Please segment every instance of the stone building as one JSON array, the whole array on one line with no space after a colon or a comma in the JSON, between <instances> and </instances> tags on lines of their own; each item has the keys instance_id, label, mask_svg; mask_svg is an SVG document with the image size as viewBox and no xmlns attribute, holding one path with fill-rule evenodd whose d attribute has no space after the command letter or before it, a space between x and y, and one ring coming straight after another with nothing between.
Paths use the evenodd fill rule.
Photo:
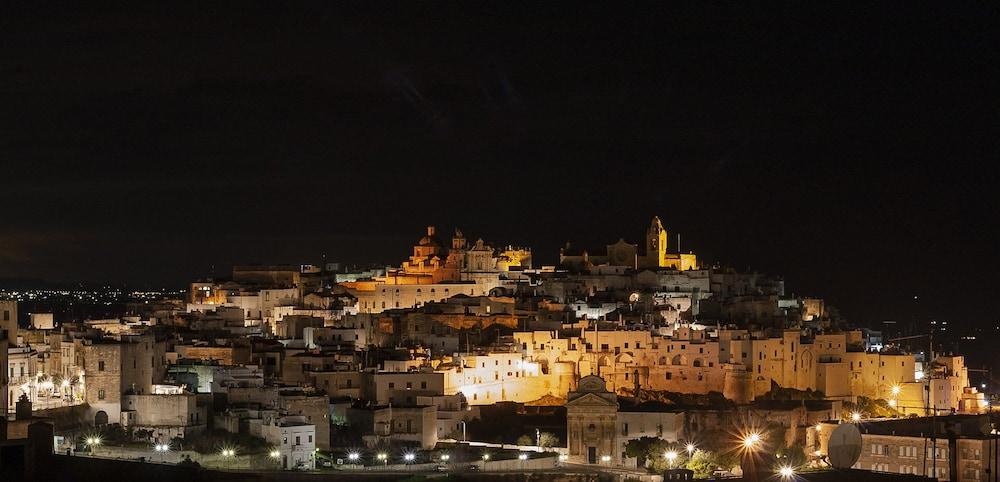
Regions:
<instances>
[{"instance_id":1,"label":"stone building","mask_svg":"<svg viewBox=\"0 0 1000 482\"><path fill-rule=\"evenodd\" d=\"M17 302L12 300L0 300L0 332L6 332L6 338L9 345L15 345L18 334L18 319Z\"/></svg>"},{"instance_id":2,"label":"stone building","mask_svg":"<svg viewBox=\"0 0 1000 482\"><path fill-rule=\"evenodd\" d=\"M692 269L699 269L696 255L692 253L672 252L668 251L668 234L658 217L654 216L646 233L644 254L640 254L637 244L628 243L623 238L612 244L606 246L605 255L593 255L586 250L576 250L569 244L560 250L560 264L564 267L573 269L588 270L601 265L631 267L635 269L668 269L685 271Z\"/></svg>"},{"instance_id":3,"label":"stone building","mask_svg":"<svg viewBox=\"0 0 1000 482\"><path fill-rule=\"evenodd\" d=\"M166 366L166 343L157 341L151 336L122 337L121 341L106 339L87 341L81 346L84 360L85 382L85 401L89 404L95 425L102 425L110 423L120 423L123 394L145 394L152 393L153 385L163 382Z\"/></svg>"},{"instance_id":4,"label":"stone building","mask_svg":"<svg viewBox=\"0 0 1000 482\"><path fill-rule=\"evenodd\" d=\"M605 381L597 376L587 376L580 379L576 390L569 393L566 404L568 451L569 460L576 463L616 465L621 464L621 454L618 448L617 437L617 414L619 407L617 396L606 388Z\"/></svg>"},{"instance_id":5,"label":"stone building","mask_svg":"<svg viewBox=\"0 0 1000 482\"><path fill-rule=\"evenodd\" d=\"M853 468L878 472L925 475L943 481L980 481L991 480L990 475L996 472L997 466L990 454L996 452L996 436L988 434L989 421L986 416L960 415L934 418L928 417L882 421L870 420L858 426L862 437L861 455ZM823 454L829 454L829 439L837 424L823 422L819 427L818 445L814 447Z\"/></svg>"}]
</instances>

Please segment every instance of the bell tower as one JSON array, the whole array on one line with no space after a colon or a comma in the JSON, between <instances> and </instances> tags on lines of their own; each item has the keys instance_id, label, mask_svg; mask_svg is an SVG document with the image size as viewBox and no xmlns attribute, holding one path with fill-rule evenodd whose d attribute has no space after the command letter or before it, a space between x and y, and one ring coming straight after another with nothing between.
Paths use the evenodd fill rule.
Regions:
<instances>
[{"instance_id":1,"label":"bell tower","mask_svg":"<svg viewBox=\"0 0 1000 482\"><path fill-rule=\"evenodd\" d=\"M646 257L658 267L664 267L666 264L667 242L667 232L664 228L658 216L654 216L647 232L646 241Z\"/></svg>"}]
</instances>

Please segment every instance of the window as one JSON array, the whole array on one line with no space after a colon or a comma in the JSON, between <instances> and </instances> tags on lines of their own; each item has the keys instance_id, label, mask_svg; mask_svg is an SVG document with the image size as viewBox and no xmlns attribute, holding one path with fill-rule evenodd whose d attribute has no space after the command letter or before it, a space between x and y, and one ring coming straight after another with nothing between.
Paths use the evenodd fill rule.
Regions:
<instances>
[{"instance_id":1,"label":"window","mask_svg":"<svg viewBox=\"0 0 1000 482\"><path fill-rule=\"evenodd\" d=\"M388 384L388 388L393 389L394 389L395 385L394 382L391 382Z\"/></svg>"},{"instance_id":2,"label":"window","mask_svg":"<svg viewBox=\"0 0 1000 482\"><path fill-rule=\"evenodd\" d=\"M301 438L300 436L296 436L295 439L295 443L296 445L300 445L301 443Z\"/></svg>"},{"instance_id":3,"label":"window","mask_svg":"<svg viewBox=\"0 0 1000 482\"><path fill-rule=\"evenodd\" d=\"M406 382L406 388L408 389L412 389L412 382Z\"/></svg>"},{"instance_id":4,"label":"window","mask_svg":"<svg viewBox=\"0 0 1000 482\"><path fill-rule=\"evenodd\" d=\"M426 389L427 387L427 383L426 381L422 381L421 384L421 389Z\"/></svg>"},{"instance_id":5,"label":"window","mask_svg":"<svg viewBox=\"0 0 1000 482\"><path fill-rule=\"evenodd\" d=\"M99 360L101 361L98 361L98 371L105 371L105 363L103 360Z\"/></svg>"},{"instance_id":6,"label":"window","mask_svg":"<svg viewBox=\"0 0 1000 482\"><path fill-rule=\"evenodd\" d=\"M104 400L105 398L105 390L103 389L99 389L98 392L98 399L100 400Z\"/></svg>"},{"instance_id":7,"label":"window","mask_svg":"<svg viewBox=\"0 0 1000 482\"><path fill-rule=\"evenodd\" d=\"M667 381L672 379L672 373L670 372L666 372L665 376Z\"/></svg>"},{"instance_id":8,"label":"window","mask_svg":"<svg viewBox=\"0 0 1000 482\"><path fill-rule=\"evenodd\" d=\"M310 435L308 437L308 442L311 443L313 442L313 437L314 436Z\"/></svg>"}]
</instances>

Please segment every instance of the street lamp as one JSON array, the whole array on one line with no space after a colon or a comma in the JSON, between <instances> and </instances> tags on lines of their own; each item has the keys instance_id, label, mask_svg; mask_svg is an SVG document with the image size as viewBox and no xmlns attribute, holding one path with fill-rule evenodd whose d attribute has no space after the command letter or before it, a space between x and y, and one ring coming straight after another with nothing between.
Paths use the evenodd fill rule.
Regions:
<instances>
[{"instance_id":1,"label":"street lamp","mask_svg":"<svg viewBox=\"0 0 1000 482\"><path fill-rule=\"evenodd\" d=\"M170 444L156 444L154 448L155 451L160 454L161 463L162 462L164 462L164 457L166 452L168 452L170 448Z\"/></svg>"},{"instance_id":2,"label":"street lamp","mask_svg":"<svg viewBox=\"0 0 1000 482\"><path fill-rule=\"evenodd\" d=\"M748 450L754 450L759 443L761 439L760 434L756 432L752 432L744 436L742 440L742 444L744 448Z\"/></svg>"},{"instance_id":3,"label":"street lamp","mask_svg":"<svg viewBox=\"0 0 1000 482\"><path fill-rule=\"evenodd\" d=\"M518 459L522 461L527 460L528 457L527 454L526 454L523 453L518 455Z\"/></svg>"},{"instance_id":4,"label":"street lamp","mask_svg":"<svg viewBox=\"0 0 1000 482\"><path fill-rule=\"evenodd\" d=\"M891 389L891 391L892 395L897 396L901 393L901 387L898 385L893 385Z\"/></svg>"},{"instance_id":5,"label":"street lamp","mask_svg":"<svg viewBox=\"0 0 1000 482\"><path fill-rule=\"evenodd\" d=\"M404 461L406 461L408 463L413 462L415 458L415 454L411 453L407 453L405 454L404 455Z\"/></svg>"},{"instance_id":6,"label":"street lamp","mask_svg":"<svg viewBox=\"0 0 1000 482\"><path fill-rule=\"evenodd\" d=\"M356 462L360 458L360 454L357 452L350 452L348 455L348 460L352 462Z\"/></svg>"},{"instance_id":7,"label":"street lamp","mask_svg":"<svg viewBox=\"0 0 1000 482\"><path fill-rule=\"evenodd\" d=\"M446 462L450 460L450 455L448 454L443 454L439 457L441 461Z\"/></svg>"},{"instance_id":8,"label":"street lamp","mask_svg":"<svg viewBox=\"0 0 1000 482\"><path fill-rule=\"evenodd\" d=\"M676 460L678 455L676 451L670 450L665 453L665 458L666 458L671 469L673 468L675 460Z\"/></svg>"},{"instance_id":9,"label":"street lamp","mask_svg":"<svg viewBox=\"0 0 1000 482\"><path fill-rule=\"evenodd\" d=\"M852 412L851 415L851 420L855 422L860 421L861 419L861 414L858 412Z\"/></svg>"},{"instance_id":10,"label":"street lamp","mask_svg":"<svg viewBox=\"0 0 1000 482\"><path fill-rule=\"evenodd\" d=\"M792 467L788 466L784 466L779 469L779 472L778 472L782 479L786 479L786 480L791 478L795 475L795 471Z\"/></svg>"},{"instance_id":11,"label":"street lamp","mask_svg":"<svg viewBox=\"0 0 1000 482\"><path fill-rule=\"evenodd\" d=\"M601 462L605 463L609 463L611 459L612 458L608 455L605 455L601 456Z\"/></svg>"},{"instance_id":12,"label":"street lamp","mask_svg":"<svg viewBox=\"0 0 1000 482\"><path fill-rule=\"evenodd\" d=\"M689 457L693 454L696 449L696 448L695 444L691 443L687 443L685 449L687 452Z\"/></svg>"},{"instance_id":13,"label":"street lamp","mask_svg":"<svg viewBox=\"0 0 1000 482\"><path fill-rule=\"evenodd\" d=\"M95 448L101 444L101 438L96 436L90 436L85 441L85 445L89 448L91 456L94 456Z\"/></svg>"},{"instance_id":14,"label":"street lamp","mask_svg":"<svg viewBox=\"0 0 1000 482\"><path fill-rule=\"evenodd\" d=\"M378 460L383 461L384 465L387 465L388 459L388 457L386 453L378 453L376 457Z\"/></svg>"}]
</instances>

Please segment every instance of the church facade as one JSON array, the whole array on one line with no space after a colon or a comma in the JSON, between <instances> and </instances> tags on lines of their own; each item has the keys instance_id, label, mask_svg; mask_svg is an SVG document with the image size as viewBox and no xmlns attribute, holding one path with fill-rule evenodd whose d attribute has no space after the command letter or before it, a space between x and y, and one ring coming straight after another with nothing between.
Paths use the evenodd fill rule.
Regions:
<instances>
[{"instance_id":1,"label":"church facade","mask_svg":"<svg viewBox=\"0 0 1000 482\"><path fill-rule=\"evenodd\" d=\"M617 448L617 416L619 405L616 395L607 389L604 379L595 375L581 377L575 391L569 392L566 403L567 419L568 456L571 463L615 465L621 465L621 453Z\"/></svg>"}]
</instances>

